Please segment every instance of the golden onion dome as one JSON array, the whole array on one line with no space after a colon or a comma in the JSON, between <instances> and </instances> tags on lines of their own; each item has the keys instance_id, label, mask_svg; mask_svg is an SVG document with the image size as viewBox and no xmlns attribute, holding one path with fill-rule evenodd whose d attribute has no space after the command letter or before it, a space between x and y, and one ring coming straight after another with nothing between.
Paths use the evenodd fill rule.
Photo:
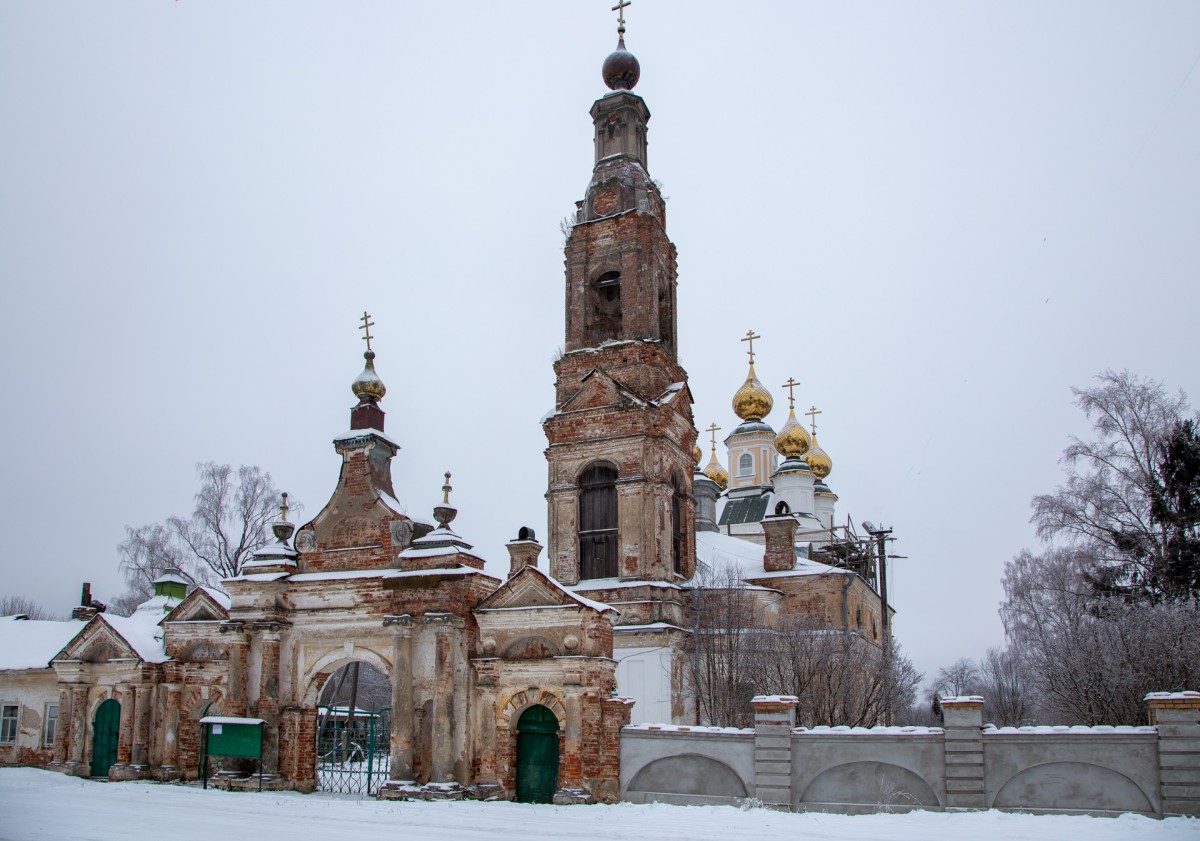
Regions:
<instances>
[{"instance_id":1,"label":"golden onion dome","mask_svg":"<svg viewBox=\"0 0 1200 841\"><path fill-rule=\"evenodd\" d=\"M702 450L697 444L693 449L692 454L693 462L698 466L702 459Z\"/></svg>"},{"instance_id":2,"label":"golden onion dome","mask_svg":"<svg viewBox=\"0 0 1200 841\"><path fill-rule=\"evenodd\" d=\"M753 362L751 362L748 375L744 384L737 390L732 400L732 409L741 420L761 420L770 412L773 406L773 400L770 394L756 377Z\"/></svg>"},{"instance_id":3,"label":"golden onion dome","mask_svg":"<svg viewBox=\"0 0 1200 841\"><path fill-rule=\"evenodd\" d=\"M789 418L775 439L775 447L780 454L789 458L802 456L809 451L811 444L811 438L808 432L798 421L792 408L789 414Z\"/></svg>"},{"instance_id":4,"label":"golden onion dome","mask_svg":"<svg viewBox=\"0 0 1200 841\"><path fill-rule=\"evenodd\" d=\"M818 445L815 432L812 437L812 446L804 456L802 457L819 480L825 479L831 471L832 465L831 457Z\"/></svg>"},{"instance_id":5,"label":"golden onion dome","mask_svg":"<svg viewBox=\"0 0 1200 841\"><path fill-rule=\"evenodd\" d=\"M709 463L704 470L705 475L716 484L723 491L727 488L729 481L729 475L725 468L718 461L715 448L714 447Z\"/></svg>"},{"instance_id":6,"label":"golden onion dome","mask_svg":"<svg viewBox=\"0 0 1200 841\"><path fill-rule=\"evenodd\" d=\"M352 390L355 396L362 400L373 402L377 402L385 395L386 391L384 384L375 371L373 361L376 354L372 351L367 351L364 355L366 362L364 369L352 383Z\"/></svg>"}]
</instances>

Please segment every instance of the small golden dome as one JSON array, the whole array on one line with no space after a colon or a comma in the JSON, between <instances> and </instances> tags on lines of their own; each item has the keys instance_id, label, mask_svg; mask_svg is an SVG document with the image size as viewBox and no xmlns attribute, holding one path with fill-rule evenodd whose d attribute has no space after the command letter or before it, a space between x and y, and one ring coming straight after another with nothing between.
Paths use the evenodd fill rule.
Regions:
<instances>
[{"instance_id":1,"label":"small golden dome","mask_svg":"<svg viewBox=\"0 0 1200 841\"><path fill-rule=\"evenodd\" d=\"M775 446L778 452L787 458L802 456L809 451L811 444L811 436L798 421L792 408L789 414L789 418L775 439Z\"/></svg>"},{"instance_id":2,"label":"small golden dome","mask_svg":"<svg viewBox=\"0 0 1200 841\"><path fill-rule=\"evenodd\" d=\"M753 363L751 361L746 381L737 391L732 400L732 407L736 415L743 420L761 420L770 412L773 406L773 400L770 394L763 386L756 376Z\"/></svg>"},{"instance_id":3,"label":"small golden dome","mask_svg":"<svg viewBox=\"0 0 1200 841\"><path fill-rule=\"evenodd\" d=\"M694 462L697 466L700 464L702 457L702 449L697 445L693 447L692 456Z\"/></svg>"},{"instance_id":4,"label":"small golden dome","mask_svg":"<svg viewBox=\"0 0 1200 841\"><path fill-rule=\"evenodd\" d=\"M727 488L729 480L729 474L719 462L714 447L709 463L704 470L705 475L716 484L723 491Z\"/></svg>"},{"instance_id":5,"label":"small golden dome","mask_svg":"<svg viewBox=\"0 0 1200 841\"><path fill-rule=\"evenodd\" d=\"M384 384L375 371L373 361L376 354L372 351L367 351L364 355L366 362L364 369L352 384L352 390L355 396L362 400L373 402L377 402L385 395L386 391Z\"/></svg>"},{"instance_id":6,"label":"small golden dome","mask_svg":"<svg viewBox=\"0 0 1200 841\"><path fill-rule=\"evenodd\" d=\"M818 479L823 480L828 476L831 471L832 465L831 457L818 445L815 432L812 437L812 445L806 454L803 455L803 459L808 465Z\"/></svg>"}]
</instances>

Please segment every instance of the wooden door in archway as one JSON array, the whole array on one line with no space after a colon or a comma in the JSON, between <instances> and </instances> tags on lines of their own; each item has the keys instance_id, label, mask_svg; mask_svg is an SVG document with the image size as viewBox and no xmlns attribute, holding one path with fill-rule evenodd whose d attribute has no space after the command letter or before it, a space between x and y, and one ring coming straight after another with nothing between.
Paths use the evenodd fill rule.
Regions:
<instances>
[{"instance_id":1,"label":"wooden door in archway","mask_svg":"<svg viewBox=\"0 0 1200 841\"><path fill-rule=\"evenodd\" d=\"M559 723L553 712L545 706L536 705L523 712L518 723L516 777L516 798L519 802L550 803L558 786L559 746Z\"/></svg>"},{"instance_id":2,"label":"wooden door in archway","mask_svg":"<svg viewBox=\"0 0 1200 841\"><path fill-rule=\"evenodd\" d=\"M107 777L111 766L116 762L118 745L120 722L120 704L116 700L110 699L101 703L96 711L93 723L93 737L91 767L91 777Z\"/></svg>"}]
</instances>

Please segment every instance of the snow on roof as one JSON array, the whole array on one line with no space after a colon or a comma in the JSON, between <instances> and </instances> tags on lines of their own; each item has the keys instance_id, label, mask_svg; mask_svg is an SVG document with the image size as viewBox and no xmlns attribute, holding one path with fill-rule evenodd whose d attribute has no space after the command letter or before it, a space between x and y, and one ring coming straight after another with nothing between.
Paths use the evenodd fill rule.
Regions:
<instances>
[{"instance_id":1,"label":"snow on roof","mask_svg":"<svg viewBox=\"0 0 1200 841\"><path fill-rule=\"evenodd\" d=\"M228 594L214 587L206 585L201 585L198 589L202 590L226 610L230 609L231 605L231 600Z\"/></svg>"},{"instance_id":2,"label":"snow on roof","mask_svg":"<svg viewBox=\"0 0 1200 841\"><path fill-rule=\"evenodd\" d=\"M77 620L56 621L19 619L15 616L0 617L0 670L12 670L48 668L51 659L69 643L84 627L84 623Z\"/></svg>"},{"instance_id":3,"label":"snow on roof","mask_svg":"<svg viewBox=\"0 0 1200 841\"><path fill-rule=\"evenodd\" d=\"M833 574L853 574L846 570L806 559L797 559L794 569L775 572L765 571L764 564L765 546L718 532L703 531L696 533L696 552L698 565L719 571L727 567L732 567L744 578L760 579L765 578Z\"/></svg>"},{"instance_id":4,"label":"snow on roof","mask_svg":"<svg viewBox=\"0 0 1200 841\"><path fill-rule=\"evenodd\" d=\"M574 585L559 585L572 592L579 591L595 591L617 589L621 589L629 587L647 585L677 590L681 589L678 585L672 582L661 580L623 580L613 577L611 578L585 579Z\"/></svg>"},{"instance_id":5,"label":"snow on roof","mask_svg":"<svg viewBox=\"0 0 1200 841\"><path fill-rule=\"evenodd\" d=\"M989 724L982 731L984 735L1038 735L1059 734L1104 735L1127 734L1157 734L1157 728L1153 726L1105 725L1086 726L1084 725L1030 726L1013 727L1007 726L997 728Z\"/></svg>"},{"instance_id":6,"label":"snow on roof","mask_svg":"<svg viewBox=\"0 0 1200 841\"><path fill-rule=\"evenodd\" d=\"M651 623L638 625L622 625L614 627L614 632L641 632L659 630L686 630L679 626L664 622L655 622Z\"/></svg>"},{"instance_id":7,"label":"snow on roof","mask_svg":"<svg viewBox=\"0 0 1200 841\"><path fill-rule=\"evenodd\" d=\"M153 663L165 662L168 658L163 643L163 630L159 624L169 611L178 605L181 600L160 596L155 596L139 605L131 617L123 617L103 613L97 615L99 619L109 625L120 637L124 639L144 662Z\"/></svg>"},{"instance_id":8,"label":"snow on roof","mask_svg":"<svg viewBox=\"0 0 1200 841\"><path fill-rule=\"evenodd\" d=\"M1183 691L1179 692L1152 692L1145 695L1143 700L1191 700L1200 699L1200 692L1194 691Z\"/></svg>"},{"instance_id":9,"label":"snow on roof","mask_svg":"<svg viewBox=\"0 0 1200 841\"><path fill-rule=\"evenodd\" d=\"M796 734L807 735L841 735L864 736L895 735L938 735L944 733L944 729L939 727L913 726L891 726L853 727L842 725L832 727L822 725L809 728L803 727L794 728L792 732Z\"/></svg>"},{"instance_id":10,"label":"snow on roof","mask_svg":"<svg viewBox=\"0 0 1200 841\"><path fill-rule=\"evenodd\" d=\"M665 405L677 393L686 387L686 382L675 382L668 386L664 391L654 402L657 405Z\"/></svg>"},{"instance_id":11,"label":"snow on roof","mask_svg":"<svg viewBox=\"0 0 1200 841\"><path fill-rule=\"evenodd\" d=\"M798 704L799 698L794 695L757 695L752 698L752 703L758 702L765 703L787 703Z\"/></svg>"},{"instance_id":12,"label":"snow on roof","mask_svg":"<svg viewBox=\"0 0 1200 841\"><path fill-rule=\"evenodd\" d=\"M940 701L943 705L948 703L952 704L957 703L969 703L973 704L985 702L983 696L977 695L971 695L951 696L947 695L940 698Z\"/></svg>"},{"instance_id":13,"label":"snow on roof","mask_svg":"<svg viewBox=\"0 0 1200 841\"><path fill-rule=\"evenodd\" d=\"M565 594L572 599L585 606L602 613L611 611L619 614L618 610L607 604L584 597L575 592L570 588L564 586L535 566L527 566L526 568L539 576L555 589Z\"/></svg>"},{"instance_id":14,"label":"snow on roof","mask_svg":"<svg viewBox=\"0 0 1200 841\"><path fill-rule=\"evenodd\" d=\"M215 716L205 716L200 719L199 723L204 724L236 725L240 724L251 725L261 725L266 723L264 719L258 718L246 718Z\"/></svg>"},{"instance_id":15,"label":"snow on roof","mask_svg":"<svg viewBox=\"0 0 1200 841\"><path fill-rule=\"evenodd\" d=\"M753 728L743 728L712 726L700 726L665 724L648 723L626 725L621 729L625 731L652 731L675 732L713 733L742 735L753 734Z\"/></svg>"},{"instance_id":16,"label":"snow on roof","mask_svg":"<svg viewBox=\"0 0 1200 841\"><path fill-rule=\"evenodd\" d=\"M333 440L335 443L348 440L352 440L369 435L375 436L396 448L400 450L400 445L395 441L381 431L373 428L366 429L353 429L336 436Z\"/></svg>"}]
</instances>

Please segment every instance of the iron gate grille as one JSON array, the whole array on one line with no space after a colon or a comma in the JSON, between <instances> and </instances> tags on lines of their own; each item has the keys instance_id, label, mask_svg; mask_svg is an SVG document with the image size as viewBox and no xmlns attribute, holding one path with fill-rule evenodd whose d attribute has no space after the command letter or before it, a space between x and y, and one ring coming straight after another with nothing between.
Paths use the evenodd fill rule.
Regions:
<instances>
[{"instance_id":1,"label":"iron gate grille","mask_svg":"<svg viewBox=\"0 0 1200 841\"><path fill-rule=\"evenodd\" d=\"M375 711L336 706L318 708L317 772L317 788L321 791L346 794L376 796L383 782L388 779L390 766L391 709L387 708Z\"/></svg>"}]
</instances>

